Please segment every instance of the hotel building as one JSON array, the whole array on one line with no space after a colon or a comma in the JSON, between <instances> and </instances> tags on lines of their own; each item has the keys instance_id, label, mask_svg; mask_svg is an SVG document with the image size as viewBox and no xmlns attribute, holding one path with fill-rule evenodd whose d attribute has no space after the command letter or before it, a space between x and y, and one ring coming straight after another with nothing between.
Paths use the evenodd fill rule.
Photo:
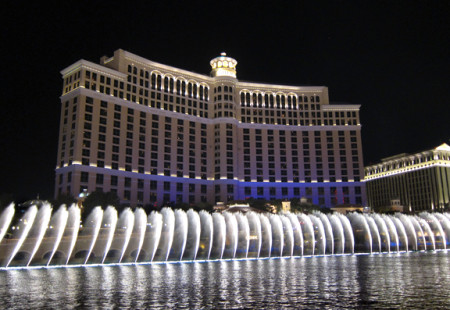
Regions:
<instances>
[{"instance_id":1,"label":"hotel building","mask_svg":"<svg viewBox=\"0 0 450 310\"><path fill-rule=\"evenodd\" d=\"M390 206L392 200L400 200L400 204L404 207L404 211L415 212L444 210L449 208L450 194L450 148L447 144L443 144L433 149L414 154L401 154L383 159L381 163L374 165L365 168L365 179L367 194L368 205L376 211Z\"/></svg>"},{"instance_id":2,"label":"hotel building","mask_svg":"<svg viewBox=\"0 0 450 310\"><path fill-rule=\"evenodd\" d=\"M117 50L112 57L102 57L99 64L81 60L61 71L63 83L59 144L57 157L55 195L68 194L76 196L81 192L98 190L116 192L123 203L134 205L161 205L167 202L183 202L193 204L201 202L214 203L245 199L249 197L269 199L303 198L314 204L329 207L340 204L364 204L365 198L359 105L329 104L328 89L323 86L288 86L238 81L236 74L237 61L224 53L210 61L211 75L203 75L154 62L123 50Z\"/></svg>"}]
</instances>

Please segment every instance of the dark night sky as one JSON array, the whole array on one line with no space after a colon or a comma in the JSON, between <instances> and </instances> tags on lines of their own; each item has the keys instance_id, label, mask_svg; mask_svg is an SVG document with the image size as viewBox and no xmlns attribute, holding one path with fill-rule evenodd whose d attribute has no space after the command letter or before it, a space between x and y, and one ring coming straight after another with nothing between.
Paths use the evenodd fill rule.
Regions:
<instances>
[{"instance_id":1,"label":"dark night sky","mask_svg":"<svg viewBox=\"0 0 450 310\"><path fill-rule=\"evenodd\" d=\"M317 1L273 1L268 3L261 1L222 1L217 4L196 2L144 1L134 4L88 1L55 1L56 6L43 7L41 2L4 2L0 13L2 52L0 128L1 132L0 169L0 193L12 193L17 200L34 198L38 194L45 199L53 195L62 81L59 71L82 58L97 63L102 55L112 56L114 50L120 48L154 61L204 74L210 74L209 61L223 51L238 61L238 78L242 80L293 85L328 85L330 102L343 102L361 105L364 160L366 164L378 162L382 157L428 149L449 141L450 135L450 74L449 24L450 1L329 1L326 6Z\"/></svg>"}]
</instances>

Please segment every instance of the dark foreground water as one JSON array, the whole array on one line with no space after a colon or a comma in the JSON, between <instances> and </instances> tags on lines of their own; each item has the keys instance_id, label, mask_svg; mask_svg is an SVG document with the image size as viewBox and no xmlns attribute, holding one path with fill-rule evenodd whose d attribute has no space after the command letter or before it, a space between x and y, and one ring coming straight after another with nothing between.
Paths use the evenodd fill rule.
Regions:
<instances>
[{"instance_id":1,"label":"dark foreground water","mask_svg":"<svg viewBox=\"0 0 450 310\"><path fill-rule=\"evenodd\" d=\"M4 309L27 309L34 308L57 309L64 308L115 309L120 308L145 309L353 309L450 309L450 252L436 252L346 256L309 257L284 259L158 264L149 265L13 270L0 271L0 307Z\"/></svg>"}]
</instances>

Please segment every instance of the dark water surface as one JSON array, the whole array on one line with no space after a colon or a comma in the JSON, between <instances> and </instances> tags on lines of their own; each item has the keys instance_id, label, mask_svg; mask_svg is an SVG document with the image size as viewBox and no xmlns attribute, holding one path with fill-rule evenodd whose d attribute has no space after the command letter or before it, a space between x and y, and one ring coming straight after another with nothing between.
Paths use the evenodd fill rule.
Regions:
<instances>
[{"instance_id":1,"label":"dark water surface","mask_svg":"<svg viewBox=\"0 0 450 310\"><path fill-rule=\"evenodd\" d=\"M7 309L51 308L108 309L128 308L135 309L428 309L450 309L450 253L446 251L435 252L369 255L306 257L299 258L162 264L94 267L8 270L0 271L0 308Z\"/></svg>"}]
</instances>

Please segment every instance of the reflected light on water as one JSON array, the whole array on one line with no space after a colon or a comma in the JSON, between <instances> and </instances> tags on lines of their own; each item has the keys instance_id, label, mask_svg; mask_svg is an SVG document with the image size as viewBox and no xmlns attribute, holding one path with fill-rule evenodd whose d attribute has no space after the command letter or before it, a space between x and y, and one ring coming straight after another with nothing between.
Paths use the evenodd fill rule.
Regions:
<instances>
[{"instance_id":1,"label":"reflected light on water","mask_svg":"<svg viewBox=\"0 0 450 310\"><path fill-rule=\"evenodd\" d=\"M354 309L368 308L387 309L392 308L433 309L446 308L450 299L450 258L446 250L441 252L374 255L333 256L287 259L244 260L195 263L139 265L131 266L108 266L80 268L57 268L1 271L0 280L2 307L10 309L37 308L87 308L110 309L114 308L189 309L236 309L247 308L270 309L290 308L297 309L321 309L325 308Z\"/></svg>"}]
</instances>

